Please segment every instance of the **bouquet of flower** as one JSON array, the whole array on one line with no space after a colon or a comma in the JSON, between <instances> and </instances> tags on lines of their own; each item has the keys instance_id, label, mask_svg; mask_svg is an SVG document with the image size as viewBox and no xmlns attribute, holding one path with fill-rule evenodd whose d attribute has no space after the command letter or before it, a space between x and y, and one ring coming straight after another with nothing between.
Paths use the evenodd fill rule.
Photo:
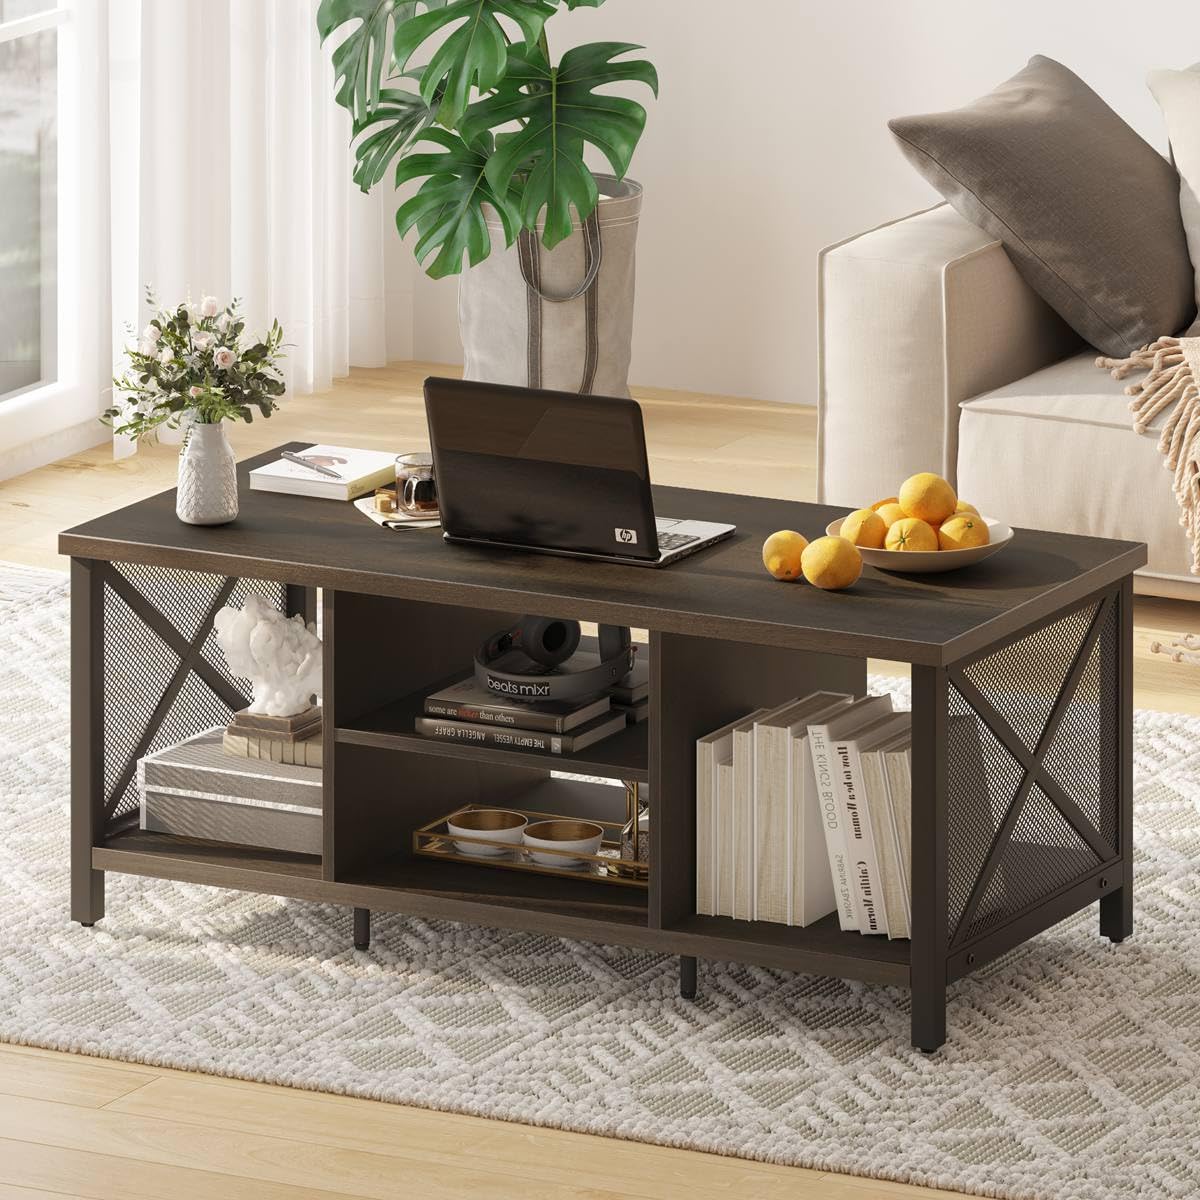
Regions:
<instances>
[{"instance_id":1,"label":"bouquet of flower","mask_svg":"<svg viewBox=\"0 0 1200 1200\"><path fill-rule=\"evenodd\" d=\"M178 428L185 419L211 425L226 419L252 421L254 407L266 418L276 409L285 386L277 365L282 357L283 331L276 320L264 337L243 348L242 340L245 327L237 298L222 309L215 297L204 296L198 305L183 302L174 309L161 309L148 289L146 302L157 312L143 330L137 346L126 349L130 365L125 374L112 380L120 399L101 417L115 432L137 440L154 436L160 426Z\"/></svg>"}]
</instances>

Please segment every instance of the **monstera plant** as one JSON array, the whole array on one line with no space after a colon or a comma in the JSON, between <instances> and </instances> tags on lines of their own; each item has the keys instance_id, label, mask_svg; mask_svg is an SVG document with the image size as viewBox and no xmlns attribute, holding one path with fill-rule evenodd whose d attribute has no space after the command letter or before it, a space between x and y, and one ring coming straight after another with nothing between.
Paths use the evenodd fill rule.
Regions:
<instances>
[{"instance_id":1,"label":"monstera plant","mask_svg":"<svg viewBox=\"0 0 1200 1200\"><path fill-rule=\"evenodd\" d=\"M612 84L643 83L657 95L658 77L650 62L626 56L642 47L616 42L591 43L566 51L556 63L550 56L545 24L560 8L597 7L604 0L321 0L316 20L323 43L344 26L352 26L333 51L337 101L351 113L356 162L353 177L365 192L382 179L394 161L396 185L423 180L416 192L400 206L395 217L401 235L416 227L415 255L433 278L451 275L482 262L493 249L485 205L495 210L507 249L524 230L543 228L543 245L553 249L596 209L600 197L596 179L584 160L589 143L604 156L618 180L624 177L646 121L643 105L603 89Z\"/></svg>"}]
</instances>

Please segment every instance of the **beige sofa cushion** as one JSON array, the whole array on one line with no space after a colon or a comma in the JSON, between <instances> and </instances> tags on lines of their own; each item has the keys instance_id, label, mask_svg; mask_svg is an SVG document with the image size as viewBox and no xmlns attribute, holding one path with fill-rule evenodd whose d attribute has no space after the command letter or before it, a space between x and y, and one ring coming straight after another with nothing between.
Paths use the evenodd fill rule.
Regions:
<instances>
[{"instance_id":1,"label":"beige sofa cushion","mask_svg":"<svg viewBox=\"0 0 1200 1200\"><path fill-rule=\"evenodd\" d=\"M958 479L959 494L988 514L1019 526L1146 542L1150 551L1146 573L1194 585L1188 540L1179 523L1179 511L1157 442L1157 430L1140 436L1133 431L1123 384L1096 368L1094 354L1084 352L961 404Z\"/></svg>"},{"instance_id":2,"label":"beige sofa cushion","mask_svg":"<svg viewBox=\"0 0 1200 1200\"><path fill-rule=\"evenodd\" d=\"M1148 74L1148 84L1165 117L1175 163L1180 176L1180 207L1190 255L1196 273L1195 284L1197 304L1200 305L1200 63L1187 70L1154 70Z\"/></svg>"}]
</instances>

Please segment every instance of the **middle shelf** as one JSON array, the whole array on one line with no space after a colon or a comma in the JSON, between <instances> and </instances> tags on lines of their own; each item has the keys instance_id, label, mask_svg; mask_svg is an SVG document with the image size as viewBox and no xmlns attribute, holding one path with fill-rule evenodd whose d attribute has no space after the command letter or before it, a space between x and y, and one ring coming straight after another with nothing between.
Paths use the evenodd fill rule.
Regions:
<instances>
[{"instance_id":1,"label":"middle shelf","mask_svg":"<svg viewBox=\"0 0 1200 1200\"><path fill-rule=\"evenodd\" d=\"M649 721L631 725L578 753L561 755L544 752L470 745L457 741L441 741L417 734L414 727L416 719L423 715L425 697L429 689L424 688L400 699L369 711L349 723L336 727L335 738L339 742L477 762L530 767L645 783L649 781L648 748Z\"/></svg>"}]
</instances>

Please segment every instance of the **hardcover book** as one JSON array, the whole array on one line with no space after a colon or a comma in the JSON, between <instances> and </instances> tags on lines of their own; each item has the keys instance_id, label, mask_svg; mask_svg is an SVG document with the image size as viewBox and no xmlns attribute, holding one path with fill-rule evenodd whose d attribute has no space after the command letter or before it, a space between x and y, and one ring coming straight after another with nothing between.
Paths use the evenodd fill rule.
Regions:
<instances>
[{"instance_id":1,"label":"hardcover book","mask_svg":"<svg viewBox=\"0 0 1200 1200\"><path fill-rule=\"evenodd\" d=\"M340 478L335 478L282 458L251 471L249 477L250 489L305 496L349 501L395 480L395 455L389 452L325 445L315 445L298 452L299 456L337 473Z\"/></svg>"},{"instance_id":2,"label":"hardcover book","mask_svg":"<svg viewBox=\"0 0 1200 1200\"><path fill-rule=\"evenodd\" d=\"M888 934L882 895L882 884L873 828L863 780L860 749L881 740L889 740L908 724L908 714L893 714L841 738L835 737L831 745L840 794L850 876L855 889L861 932L865 934Z\"/></svg>"},{"instance_id":3,"label":"hardcover book","mask_svg":"<svg viewBox=\"0 0 1200 1200\"><path fill-rule=\"evenodd\" d=\"M425 715L526 730L559 733L568 732L608 712L611 706L607 694L582 702L546 701L516 703L480 688L472 675L432 693L426 697L423 707Z\"/></svg>"},{"instance_id":4,"label":"hardcover book","mask_svg":"<svg viewBox=\"0 0 1200 1200\"><path fill-rule=\"evenodd\" d=\"M860 926L860 908L850 870L839 778L833 752L833 741L858 731L890 713L892 709L891 697L864 697L825 721L810 724L808 730L814 778L822 819L828 859L836 897L840 928L844 930L858 930Z\"/></svg>"},{"instance_id":5,"label":"hardcover book","mask_svg":"<svg viewBox=\"0 0 1200 1200\"><path fill-rule=\"evenodd\" d=\"M415 731L422 736L481 746L563 755L578 752L627 727L625 714L607 712L567 733L537 731L434 717L418 717L415 721Z\"/></svg>"},{"instance_id":6,"label":"hardcover book","mask_svg":"<svg viewBox=\"0 0 1200 1200\"><path fill-rule=\"evenodd\" d=\"M791 812L791 842L789 856L789 894L787 924L800 927L807 926L836 911L838 903L827 855L823 815L815 781L807 725L802 721L789 728L788 801ZM824 721L851 704L851 697L846 697L811 715L813 721Z\"/></svg>"},{"instance_id":7,"label":"hardcover book","mask_svg":"<svg viewBox=\"0 0 1200 1200\"><path fill-rule=\"evenodd\" d=\"M880 868L882 901L889 938L909 938L911 930L910 903L908 893L908 871L904 861L898 818L901 809L910 805L910 796L893 792L886 763L887 754L895 752L905 753L911 741L910 729L906 727L894 738L880 742L860 752L865 790Z\"/></svg>"},{"instance_id":8,"label":"hardcover book","mask_svg":"<svg viewBox=\"0 0 1200 1200\"><path fill-rule=\"evenodd\" d=\"M791 772L791 730L839 701L849 703L852 697L819 691L779 707L763 715L754 725L752 830L753 834L753 919L788 924L791 905L791 887L794 876L792 853L794 847L793 828L795 813Z\"/></svg>"},{"instance_id":9,"label":"hardcover book","mask_svg":"<svg viewBox=\"0 0 1200 1200\"><path fill-rule=\"evenodd\" d=\"M722 817L719 812L718 773L720 764L732 764L732 738L734 729L766 713L767 709L760 709L714 731L697 740L696 753L697 877L696 882L696 898L697 912L703 915L731 915L731 906L724 912L718 906L718 877L721 865L719 858L728 847L732 832L731 822L724 834L717 829Z\"/></svg>"}]
</instances>

